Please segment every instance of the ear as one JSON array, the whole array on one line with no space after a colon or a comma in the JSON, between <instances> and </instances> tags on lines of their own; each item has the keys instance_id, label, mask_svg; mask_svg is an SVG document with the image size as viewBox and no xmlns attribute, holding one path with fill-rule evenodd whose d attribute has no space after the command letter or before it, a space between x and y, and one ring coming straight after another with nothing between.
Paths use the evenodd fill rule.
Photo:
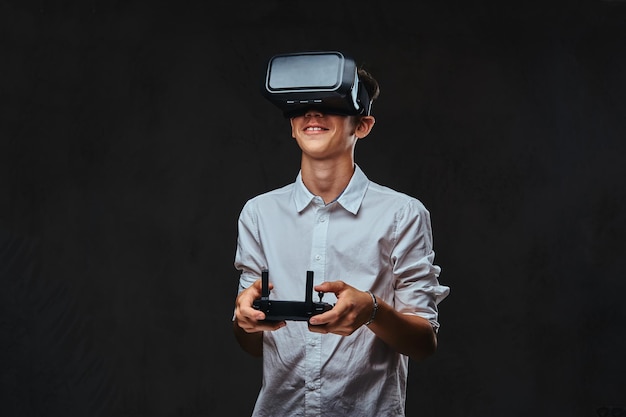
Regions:
<instances>
[{"instance_id":1,"label":"ear","mask_svg":"<svg viewBox=\"0 0 626 417\"><path fill-rule=\"evenodd\" d=\"M366 137L371 131L375 123L375 118L372 116L362 116L357 122L355 130L355 134L359 140L360 139Z\"/></svg>"},{"instance_id":2,"label":"ear","mask_svg":"<svg viewBox=\"0 0 626 417\"><path fill-rule=\"evenodd\" d=\"M296 138L294 129L293 118L291 118L289 119L290 123L292 135L293 140L294 139Z\"/></svg>"}]
</instances>

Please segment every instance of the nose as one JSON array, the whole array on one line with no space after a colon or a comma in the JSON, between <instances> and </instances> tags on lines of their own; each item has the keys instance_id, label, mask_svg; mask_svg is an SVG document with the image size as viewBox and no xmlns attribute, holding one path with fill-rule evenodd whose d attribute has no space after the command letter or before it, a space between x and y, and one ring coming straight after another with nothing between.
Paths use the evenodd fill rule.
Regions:
<instances>
[{"instance_id":1,"label":"nose","mask_svg":"<svg viewBox=\"0 0 626 417\"><path fill-rule=\"evenodd\" d=\"M311 108L305 112L305 117L323 117L323 114L319 109Z\"/></svg>"}]
</instances>

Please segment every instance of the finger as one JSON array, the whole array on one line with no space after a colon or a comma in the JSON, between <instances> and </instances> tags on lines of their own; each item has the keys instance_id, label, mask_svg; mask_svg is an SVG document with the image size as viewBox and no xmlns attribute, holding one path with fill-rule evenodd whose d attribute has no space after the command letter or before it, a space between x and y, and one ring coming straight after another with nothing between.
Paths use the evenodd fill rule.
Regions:
<instances>
[{"instance_id":1,"label":"finger","mask_svg":"<svg viewBox=\"0 0 626 417\"><path fill-rule=\"evenodd\" d=\"M345 284L341 281L326 281L314 287L314 290L320 292L330 292L337 293L341 291L345 286Z\"/></svg>"},{"instance_id":2,"label":"finger","mask_svg":"<svg viewBox=\"0 0 626 417\"><path fill-rule=\"evenodd\" d=\"M257 321L252 328L254 332L259 331L274 331L286 326L286 322L284 321L261 320L263 321Z\"/></svg>"},{"instance_id":3,"label":"finger","mask_svg":"<svg viewBox=\"0 0 626 417\"><path fill-rule=\"evenodd\" d=\"M310 332L324 334L330 333L329 332L327 328L326 325L315 325L309 322L308 324L308 328Z\"/></svg>"},{"instance_id":4,"label":"finger","mask_svg":"<svg viewBox=\"0 0 626 417\"><path fill-rule=\"evenodd\" d=\"M280 321L266 320L268 321L263 321L261 322L263 327L265 327L265 330L269 330L272 331L277 330L287 325L286 321Z\"/></svg>"},{"instance_id":5,"label":"finger","mask_svg":"<svg viewBox=\"0 0 626 417\"><path fill-rule=\"evenodd\" d=\"M248 332L269 331L274 331L286 326L286 321L265 320L265 314L261 312L254 310L255 314L251 316L243 316L238 322L241 328L242 328Z\"/></svg>"},{"instance_id":6,"label":"finger","mask_svg":"<svg viewBox=\"0 0 626 417\"><path fill-rule=\"evenodd\" d=\"M338 310L336 306L330 310L323 313L317 314L313 316L309 319L309 324L317 326L321 325L325 325L335 321L340 317L342 309L340 306Z\"/></svg>"}]
</instances>

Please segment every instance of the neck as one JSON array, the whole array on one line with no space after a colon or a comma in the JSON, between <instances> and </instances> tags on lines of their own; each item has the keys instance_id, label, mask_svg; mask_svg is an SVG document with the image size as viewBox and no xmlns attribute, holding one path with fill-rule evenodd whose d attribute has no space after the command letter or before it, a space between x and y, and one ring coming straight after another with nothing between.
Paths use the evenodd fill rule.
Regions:
<instances>
[{"instance_id":1,"label":"neck","mask_svg":"<svg viewBox=\"0 0 626 417\"><path fill-rule=\"evenodd\" d=\"M306 187L314 194L321 197L326 204L336 199L349 183L355 169L354 161L351 159L343 161L334 161L312 162L303 160L301 165L302 179Z\"/></svg>"}]
</instances>

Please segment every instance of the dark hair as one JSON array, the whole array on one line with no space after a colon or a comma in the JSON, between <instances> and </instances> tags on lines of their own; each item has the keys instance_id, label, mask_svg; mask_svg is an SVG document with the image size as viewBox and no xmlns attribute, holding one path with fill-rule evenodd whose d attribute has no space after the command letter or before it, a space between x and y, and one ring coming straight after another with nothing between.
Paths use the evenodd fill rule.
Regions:
<instances>
[{"instance_id":1,"label":"dark hair","mask_svg":"<svg viewBox=\"0 0 626 417\"><path fill-rule=\"evenodd\" d=\"M358 73L359 79L363 84L372 102L377 99L380 93L380 87L377 81L367 70L362 67L358 67Z\"/></svg>"}]
</instances>

